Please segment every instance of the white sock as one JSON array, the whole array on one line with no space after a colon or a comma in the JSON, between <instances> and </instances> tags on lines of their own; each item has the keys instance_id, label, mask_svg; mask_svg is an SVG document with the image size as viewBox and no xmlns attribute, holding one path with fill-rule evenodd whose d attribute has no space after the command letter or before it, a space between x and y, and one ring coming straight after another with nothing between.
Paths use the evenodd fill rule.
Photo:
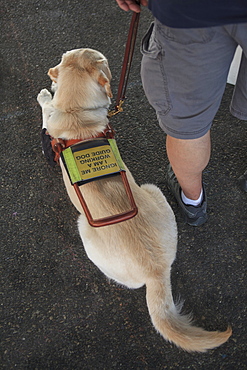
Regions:
<instances>
[{"instance_id":1,"label":"white sock","mask_svg":"<svg viewBox=\"0 0 247 370\"><path fill-rule=\"evenodd\" d=\"M197 200L193 200L188 198L184 195L183 191L181 191L181 198L184 204L185 203L187 205L197 206L202 202L203 196L203 190L202 188L199 198Z\"/></svg>"}]
</instances>

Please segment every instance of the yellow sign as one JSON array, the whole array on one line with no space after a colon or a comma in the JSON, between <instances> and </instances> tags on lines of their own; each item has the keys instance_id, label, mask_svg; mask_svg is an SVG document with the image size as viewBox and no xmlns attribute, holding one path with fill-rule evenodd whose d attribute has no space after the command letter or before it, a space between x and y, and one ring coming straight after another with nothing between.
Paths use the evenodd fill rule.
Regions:
<instances>
[{"instance_id":1,"label":"yellow sign","mask_svg":"<svg viewBox=\"0 0 247 370\"><path fill-rule=\"evenodd\" d=\"M107 175L119 172L123 169L121 158L116 145L115 140L108 140L110 145L102 145L73 152L71 147L65 149L62 153L72 183L88 180Z\"/></svg>"}]
</instances>

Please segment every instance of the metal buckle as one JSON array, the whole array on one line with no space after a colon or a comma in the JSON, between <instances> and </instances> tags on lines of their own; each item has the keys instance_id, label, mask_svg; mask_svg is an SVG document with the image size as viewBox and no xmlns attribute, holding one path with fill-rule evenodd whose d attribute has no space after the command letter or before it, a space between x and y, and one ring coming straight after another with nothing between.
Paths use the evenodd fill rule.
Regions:
<instances>
[{"instance_id":1,"label":"metal buckle","mask_svg":"<svg viewBox=\"0 0 247 370\"><path fill-rule=\"evenodd\" d=\"M116 106L115 109L116 110L108 111L108 117L110 118L121 112L123 112L123 110L122 106L124 102L124 100L120 100L119 105Z\"/></svg>"}]
</instances>

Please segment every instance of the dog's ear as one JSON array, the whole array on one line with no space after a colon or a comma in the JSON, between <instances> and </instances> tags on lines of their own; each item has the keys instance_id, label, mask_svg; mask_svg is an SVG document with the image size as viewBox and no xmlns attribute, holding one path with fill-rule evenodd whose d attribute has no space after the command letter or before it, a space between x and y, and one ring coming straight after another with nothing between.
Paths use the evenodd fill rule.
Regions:
<instances>
[{"instance_id":1,"label":"dog's ear","mask_svg":"<svg viewBox=\"0 0 247 370\"><path fill-rule=\"evenodd\" d=\"M104 59L97 60L97 62L99 70L103 71L105 75L106 75L109 80L109 82L112 78L112 77L108 63L107 59L104 58Z\"/></svg>"},{"instance_id":2,"label":"dog's ear","mask_svg":"<svg viewBox=\"0 0 247 370\"><path fill-rule=\"evenodd\" d=\"M99 74L98 81L99 84L103 87L104 87L108 97L112 98L113 96L110 85L110 81L104 72L101 70Z\"/></svg>"},{"instance_id":3,"label":"dog's ear","mask_svg":"<svg viewBox=\"0 0 247 370\"><path fill-rule=\"evenodd\" d=\"M50 77L53 82L57 83L58 73L58 67L53 67L55 68L50 68L48 72L48 76Z\"/></svg>"}]
</instances>

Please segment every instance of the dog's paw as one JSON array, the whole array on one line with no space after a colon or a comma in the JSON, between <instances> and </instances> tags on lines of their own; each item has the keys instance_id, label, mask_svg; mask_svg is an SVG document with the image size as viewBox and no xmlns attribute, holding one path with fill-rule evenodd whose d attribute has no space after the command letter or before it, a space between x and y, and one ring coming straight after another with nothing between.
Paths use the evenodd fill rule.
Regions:
<instances>
[{"instance_id":1,"label":"dog's paw","mask_svg":"<svg viewBox=\"0 0 247 370\"><path fill-rule=\"evenodd\" d=\"M52 100L52 96L50 92L46 89L42 89L38 95L37 98L37 100L41 107L47 102L50 102Z\"/></svg>"},{"instance_id":2,"label":"dog's paw","mask_svg":"<svg viewBox=\"0 0 247 370\"><path fill-rule=\"evenodd\" d=\"M57 90L57 83L53 81L52 82L51 86L51 90L54 94Z\"/></svg>"}]
</instances>

